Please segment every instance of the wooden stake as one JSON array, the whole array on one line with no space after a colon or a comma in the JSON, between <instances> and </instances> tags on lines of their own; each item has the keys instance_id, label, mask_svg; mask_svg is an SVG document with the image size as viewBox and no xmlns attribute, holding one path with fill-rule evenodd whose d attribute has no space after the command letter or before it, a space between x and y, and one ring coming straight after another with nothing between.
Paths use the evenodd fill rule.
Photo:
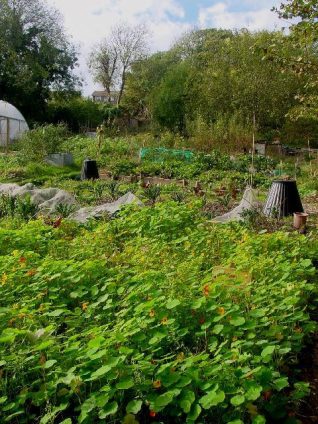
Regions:
<instances>
[{"instance_id":1,"label":"wooden stake","mask_svg":"<svg viewBox=\"0 0 318 424\"><path fill-rule=\"evenodd\" d=\"M5 149L7 155L9 151L10 135L10 121L8 117L7 120L7 126L6 143L6 147Z\"/></svg>"},{"instance_id":2,"label":"wooden stake","mask_svg":"<svg viewBox=\"0 0 318 424\"><path fill-rule=\"evenodd\" d=\"M255 132L256 122L255 111L253 114L253 129L252 146L252 163L250 179L251 187L253 187L254 179L254 163L255 145Z\"/></svg>"}]
</instances>

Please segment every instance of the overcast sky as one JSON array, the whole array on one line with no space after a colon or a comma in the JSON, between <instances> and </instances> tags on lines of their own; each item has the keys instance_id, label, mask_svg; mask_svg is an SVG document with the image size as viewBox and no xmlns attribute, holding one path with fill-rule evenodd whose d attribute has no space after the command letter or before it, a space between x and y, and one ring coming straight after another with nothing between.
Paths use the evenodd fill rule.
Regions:
<instances>
[{"instance_id":1,"label":"overcast sky","mask_svg":"<svg viewBox=\"0 0 318 424\"><path fill-rule=\"evenodd\" d=\"M260 29L279 29L282 25L275 13L270 10L272 6L280 4L280 0L161 0L47 0L49 4L55 6L63 15L66 29L78 46L81 53L79 73L84 79L83 93L89 96L95 88L99 88L91 79L86 63L88 55L93 45L106 36L113 25L120 22L127 22L131 24L146 23L152 34L151 46L153 51L168 49L171 44L185 31L194 27L201 28L213 27L218 28L247 28L252 31Z\"/></svg>"}]
</instances>

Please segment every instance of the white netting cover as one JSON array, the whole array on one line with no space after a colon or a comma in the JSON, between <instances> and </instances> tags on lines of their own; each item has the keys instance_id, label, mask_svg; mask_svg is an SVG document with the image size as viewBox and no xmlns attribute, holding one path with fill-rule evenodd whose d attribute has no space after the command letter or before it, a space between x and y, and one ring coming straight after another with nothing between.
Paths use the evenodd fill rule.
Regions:
<instances>
[{"instance_id":1,"label":"white netting cover","mask_svg":"<svg viewBox=\"0 0 318 424\"><path fill-rule=\"evenodd\" d=\"M258 191L250 187L246 187L244 192L243 197L239 205L232 210L225 214L221 216L214 218L213 221L218 222L226 222L234 220L238 221L242 219L242 212L259 208Z\"/></svg>"},{"instance_id":2,"label":"white netting cover","mask_svg":"<svg viewBox=\"0 0 318 424\"><path fill-rule=\"evenodd\" d=\"M80 223L84 223L93 218L98 218L106 214L110 216L114 215L115 213L119 211L122 206L130 204L135 204L141 207L143 204L133 193L129 192L123 196L116 201L111 203L106 203L99 206L87 207L82 208L72 214L69 218L76 221Z\"/></svg>"},{"instance_id":3,"label":"white netting cover","mask_svg":"<svg viewBox=\"0 0 318 424\"><path fill-rule=\"evenodd\" d=\"M8 195L14 197L20 196L21 197L30 196L31 201L38 206L41 213L51 214L55 212L57 206L61 204L71 206L76 210L69 218L80 223L84 223L93 218L98 218L106 214L111 216L118 212L123 205L134 204L142 206L143 204L133 193L129 192L114 202L102 204L103 205L80 208L74 197L66 191L55 188L40 189L29 183L23 186L21 186L11 183L13 184L0 184L0 195Z\"/></svg>"},{"instance_id":4,"label":"white netting cover","mask_svg":"<svg viewBox=\"0 0 318 424\"><path fill-rule=\"evenodd\" d=\"M74 197L69 193L63 190L55 188L40 189L36 188L33 184L29 183L23 186L20 186L16 184L0 184L0 195L5 194L14 197L20 196L21 197L30 196L31 201L38 206L40 210L47 213L51 213L55 211L56 207L60 204L76 206L76 202Z\"/></svg>"},{"instance_id":5,"label":"white netting cover","mask_svg":"<svg viewBox=\"0 0 318 424\"><path fill-rule=\"evenodd\" d=\"M0 100L0 146L5 146L7 143L19 138L23 133L29 129L28 125L23 116L19 111L19 110L9 103Z\"/></svg>"}]
</instances>

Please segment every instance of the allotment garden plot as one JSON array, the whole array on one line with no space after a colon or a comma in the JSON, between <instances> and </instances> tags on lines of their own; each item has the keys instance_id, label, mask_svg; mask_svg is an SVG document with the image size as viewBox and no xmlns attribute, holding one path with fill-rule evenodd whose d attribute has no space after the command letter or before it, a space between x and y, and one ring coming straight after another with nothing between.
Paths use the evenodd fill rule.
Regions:
<instances>
[{"instance_id":1,"label":"allotment garden plot","mask_svg":"<svg viewBox=\"0 0 318 424\"><path fill-rule=\"evenodd\" d=\"M317 234L312 216L306 236L292 229L292 221L267 218L258 213L247 215L241 223L216 224L210 219L237 206L250 176L251 159L248 155L230 156L215 151L208 154L194 153L184 160L179 158L151 161L138 159L140 144L135 140L106 140L99 153L94 142L77 137L64 141L75 157L73 168L56 168L41 162L22 163L19 151L3 160L5 172L1 182L20 184L31 183L42 189L56 187L69 193L82 208L115 201L129 191L141 200L142 204L127 205L111 219L107 216L81 224L66 218L74 211L64 205L46 216L27 198L12 199L9 195L1 198L0 237L0 421L11 423L179 423L233 424L296 423L299 407L310 391L310 383L298 372L300 355L317 329L314 320L317 296L316 280ZM277 161L260 157L255 160L254 184L260 192L260 201L265 199ZM308 202L315 198L315 180L309 177L308 165L305 161L300 171L286 161L284 172L296 172L301 196ZM94 151L106 178L101 181L79 181L78 176L82 159ZM161 178L173 180L170 184L150 184L142 178Z\"/></svg>"}]
</instances>

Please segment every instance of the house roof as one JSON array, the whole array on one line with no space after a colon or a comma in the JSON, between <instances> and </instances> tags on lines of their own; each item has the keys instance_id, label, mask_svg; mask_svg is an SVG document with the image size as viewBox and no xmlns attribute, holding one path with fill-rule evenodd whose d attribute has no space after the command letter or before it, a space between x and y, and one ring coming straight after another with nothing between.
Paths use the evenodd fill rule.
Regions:
<instances>
[{"instance_id":1,"label":"house roof","mask_svg":"<svg viewBox=\"0 0 318 424\"><path fill-rule=\"evenodd\" d=\"M105 97L109 95L110 94L106 91L104 90L102 91L94 91L92 94L92 96L105 96ZM112 91L111 90L110 95L118 95L118 92L116 91Z\"/></svg>"}]
</instances>

